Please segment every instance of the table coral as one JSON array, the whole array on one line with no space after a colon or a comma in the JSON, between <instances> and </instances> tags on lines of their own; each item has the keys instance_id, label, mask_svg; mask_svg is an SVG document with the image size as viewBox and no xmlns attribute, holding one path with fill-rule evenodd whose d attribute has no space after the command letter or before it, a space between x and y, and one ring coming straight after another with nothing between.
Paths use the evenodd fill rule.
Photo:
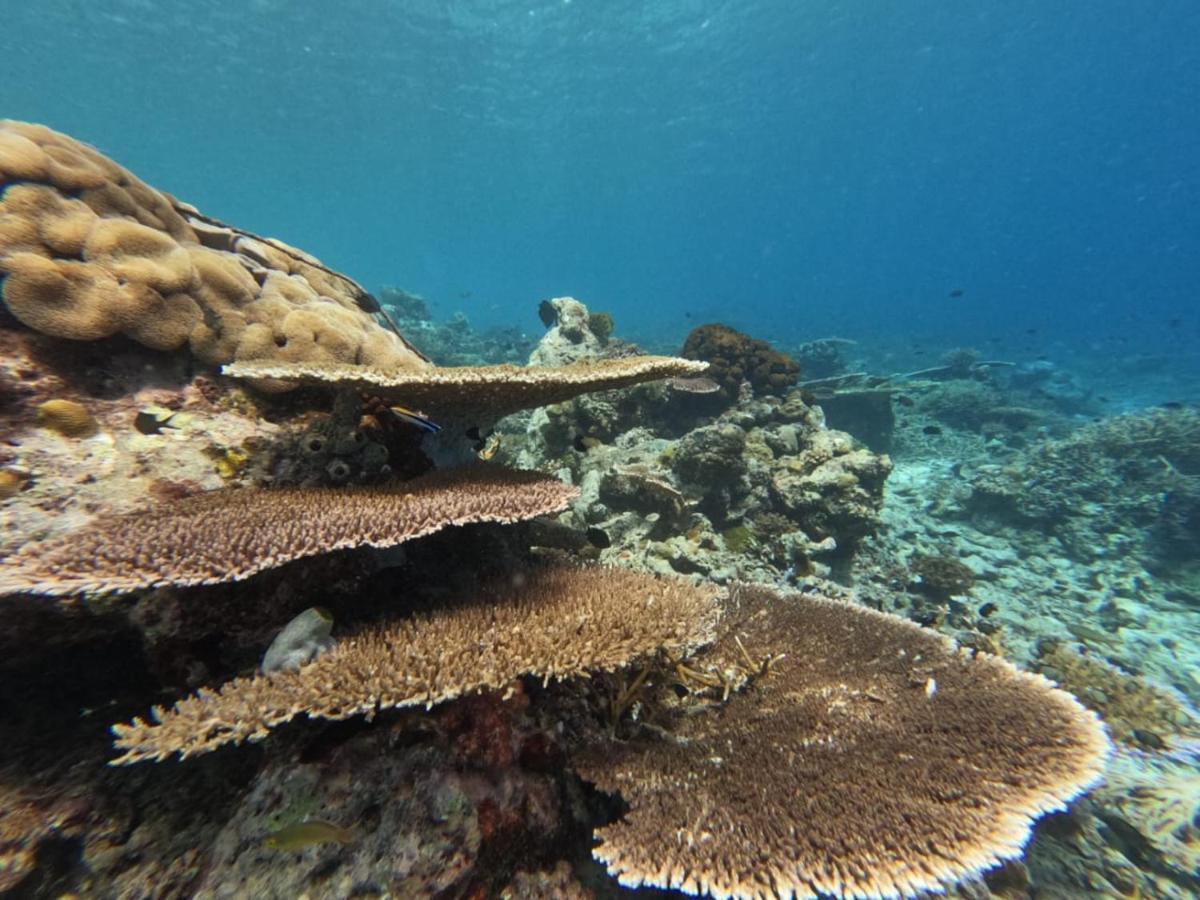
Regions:
<instances>
[{"instance_id":1,"label":"table coral","mask_svg":"<svg viewBox=\"0 0 1200 900\"><path fill-rule=\"evenodd\" d=\"M680 661L656 697L648 697L628 743L590 745L575 757L580 773L606 792L619 793L630 807L620 820L598 829L596 855L625 886L655 886L723 898L862 897L918 897L1019 855L1038 816L1064 806L1097 781L1110 747L1099 718L1040 676L1023 673L998 658L963 653L948 640L895 616L816 596L784 595L749 585L733 592L715 644L692 660Z\"/></svg>"}]
</instances>

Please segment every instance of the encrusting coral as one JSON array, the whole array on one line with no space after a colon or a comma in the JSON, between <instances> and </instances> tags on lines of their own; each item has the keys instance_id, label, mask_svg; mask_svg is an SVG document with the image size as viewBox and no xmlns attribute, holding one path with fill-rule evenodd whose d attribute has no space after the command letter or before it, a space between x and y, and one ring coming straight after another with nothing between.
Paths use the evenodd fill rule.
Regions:
<instances>
[{"instance_id":1,"label":"encrusting coral","mask_svg":"<svg viewBox=\"0 0 1200 900\"><path fill-rule=\"evenodd\" d=\"M621 794L631 807L623 819L599 829L595 854L623 884L667 887L724 898L916 896L1019 855L1036 818L1065 804L1097 781L1110 746L1098 718L1042 677L1020 671L999 658L961 651L947 639L894 616L812 595L779 595L764 587L736 590L713 648L676 668L680 684L694 692L715 691L720 713L700 714L694 704L643 702L644 733L624 745L598 744L577 755L576 769L603 790Z\"/></svg>"},{"instance_id":2,"label":"encrusting coral","mask_svg":"<svg viewBox=\"0 0 1200 900\"><path fill-rule=\"evenodd\" d=\"M216 364L242 359L357 363L413 368L429 367L427 360L398 335L374 322L378 305L358 283L327 268L311 256L278 241L250 235L203 216L197 209L149 186L93 148L43 126L0 119L0 293L12 314L29 328L60 338L91 341L121 333L157 351L188 347L201 361Z\"/></svg>"},{"instance_id":3,"label":"encrusting coral","mask_svg":"<svg viewBox=\"0 0 1200 900\"><path fill-rule=\"evenodd\" d=\"M207 492L121 516L102 517L85 528L48 541L33 543L0 562L0 594L23 591L51 595L130 590L167 585L187 586L239 580L299 558L355 546L387 547L452 526L476 522L510 523L562 510L578 494L575 489L548 476L482 464L444 471L435 471L408 482L384 486L365 486L334 490L321 488L233 489Z\"/></svg>"},{"instance_id":4,"label":"encrusting coral","mask_svg":"<svg viewBox=\"0 0 1200 900\"><path fill-rule=\"evenodd\" d=\"M313 718L343 719L391 708L434 704L477 691L503 689L522 674L559 679L623 667L635 658L662 649L681 655L712 639L717 613L716 590L677 579L658 578L618 569L550 568L481 589L477 599L373 627L339 640L335 647L298 671L238 678L213 691L203 690L168 709L155 708L151 723L140 719L113 728L117 746L126 752L112 764L163 759L177 751L183 758L212 750L226 743L263 739L273 728L304 713Z\"/></svg>"}]
</instances>

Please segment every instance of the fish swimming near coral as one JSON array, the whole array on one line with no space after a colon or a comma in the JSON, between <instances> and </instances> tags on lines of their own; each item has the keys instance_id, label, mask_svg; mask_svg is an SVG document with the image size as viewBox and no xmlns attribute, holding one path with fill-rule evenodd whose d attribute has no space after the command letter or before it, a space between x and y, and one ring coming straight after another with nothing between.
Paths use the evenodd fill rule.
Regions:
<instances>
[{"instance_id":1,"label":"fish swimming near coral","mask_svg":"<svg viewBox=\"0 0 1200 900\"><path fill-rule=\"evenodd\" d=\"M442 430L441 426L434 422L422 413L400 406L390 406L391 412L404 421L430 433L437 434Z\"/></svg>"},{"instance_id":2,"label":"fish swimming near coral","mask_svg":"<svg viewBox=\"0 0 1200 900\"><path fill-rule=\"evenodd\" d=\"M487 440L482 442L476 452L476 454L480 460L488 461L495 457L501 446L501 436L492 434Z\"/></svg>"},{"instance_id":3,"label":"fish swimming near coral","mask_svg":"<svg viewBox=\"0 0 1200 900\"><path fill-rule=\"evenodd\" d=\"M352 828L344 828L324 820L309 820L290 825L273 832L264 839L264 845L269 849L285 851L301 851L313 846L330 843L345 844L353 842L357 836Z\"/></svg>"}]
</instances>

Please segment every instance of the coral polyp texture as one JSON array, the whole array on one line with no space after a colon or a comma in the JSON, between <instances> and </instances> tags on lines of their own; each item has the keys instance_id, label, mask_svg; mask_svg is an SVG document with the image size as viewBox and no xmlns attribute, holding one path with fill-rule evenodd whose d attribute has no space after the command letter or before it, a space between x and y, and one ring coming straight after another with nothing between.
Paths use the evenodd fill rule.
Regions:
<instances>
[{"instance_id":1,"label":"coral polyp texture","mask_svg":"<svg viewBox=\"0 0 1200 900\"><path fill-rule=\"evenodd\" d=\"M687 666L741 684L716 714L700 715L681 706L656 730L625 744L597 746L578 757L577 770L603 790L620 794L631 807L623 819L599 829L595 854L625 885L652 885L725 898L815 897L880 898L916 896L1020 855L1035 819L1064 805L1098 780L1110 746L1099 718L1040 676L1024 673L999 658L965 653L947 639L895 616L811 595L780 595L765 588L737 589L715 645Z\"/></svg>"},{"instance_id":2,"label":"coral polyp texture","mask_svg":"<svg viewBox=\"0 0 1200 900\"><path fill-rule=\"evenodd\" d=\"M156 350L187 348L211 365L244 359L375 364L392 367L424 368L430 364L400 337L375 323L370 297L356 282L327 268L311 256L273 239L260 238L210 219L191 206L153 188L93 148L43 126L0 119L0 294L11 313L27 327L55 337L90 341L121 334Z\"/></svg>"},{"instance_id":3,"label":"coral polyp texture","mask_svg":"<svg viewBox=\"0 0 1200 900\"><path fill-rule=\"evenodd\" d=\"M98 518L83 529L40 543L32 543L0 562L0 592L29 592L52 595L120 591L168 585L186 586L236 581L299 558L357 546L389 547L451 526L480 522L510 523L563 510L578 493L575 489L546 475L478 464L453 470L435 471L408 482L386 486L327 489L320 488L234 489L207 492L125 515Z\"/></svg>"},{"instance_id":4,"label":"coral polyp texture","mask_svg":"<svg viewBox=\"0 0 1200 900\"><path fill-rule=\"evenodd\" d=\"M586 393L610 390L662 378L696 375L708 369L706 363L661 356L636 356L612 359L585 360L560 366L513 366L443 367L421 371L392 370L375 367L325 364L283 364L271 362L241 362L225 366L222 372L233 377L339 388L356 388L450 417L477 418L492 421L515 411L562 402Z\"/></svg>"},{"instance_id":5,"label":"coral polyp texture","mask_svg":"<svg viewBox=\"0 0 1200 900\"><path fill-rule=\"evenodd\" d=\"M335 720L406 706L428 706L473 692L504 688L521 675L536 675L548 681L619 668L640 656L662 649L682 654L713 638L718 609L715 590L680 579L659 578L618 569L563 567L537 571L524 579L509 579L482 589L469 601L373 627L340 640L334 648L297 671L237 678L214 691L203 690L168 709L154 708L152 720L114 726L117 747L126 751L113 764L163 759L175 752L184 757L207 752L227 743L264 739L271 729L300 715Z\"/></svg>"},{"instance_id":6,"label":"coral polyp texture","mask_svg":"<svg viewBox=\"0 0 1200 900\"><path fill-rule=\"evenodd\" d=\"M711 363L710 377L720 385L721 392L728 401L736 398L741 382L748 382L755 393L781 396L798 381L800 370L798 364L788 356L771 348L768 343L721 324L707 324L693 329L686 338L681 355L690 359L704 360Z\"/></svg>"}]
</instances>

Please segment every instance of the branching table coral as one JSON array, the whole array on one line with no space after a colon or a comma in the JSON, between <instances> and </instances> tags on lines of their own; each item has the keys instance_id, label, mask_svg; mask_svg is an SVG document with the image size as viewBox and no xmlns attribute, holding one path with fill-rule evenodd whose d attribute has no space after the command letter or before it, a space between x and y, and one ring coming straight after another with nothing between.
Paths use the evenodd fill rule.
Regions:
<instances>
[{"instance_id":1,"label":"branching table coral","mask_svg":"<svg viewBox=\"0 0 1200 900\"><path fill-rule=\"evenodd\" d=\"M596 855L626 886L649 885L726 898L916 896L1020 854L1035 818L1068 802L1097 780L1110 746L1098 718L1040 676L1024 673L998 658L961 652L949 640L895 616L815 596L782 596L762 587L737 590L714 645L679 674L684 688L710 694L707 712L684 706L627 744L599 743L575 760L581 775L631 804L623 819L599 829Z\"/></svg>"},{"instance_id":2,"label":"branching table coral","mask_svg":"<svg viewBox=\"0 0 1200 900\"><path fill-rule=\"evenodd\" d=\"M639 356L610 359L588 360L561 366L514 366L444 367L421 371L407 371L364 366L295 364L267 362L240 362L223 367L224 374L239 378L283 381L297 384L359 389L378 396L390 397L439 417L492 422L512 412L562 402L585 393L615 389L666 377L698 375L707 369L707 363L662 356Z\"/></svg>"},{"instance_id":3,"label":"branching table coral","mask_svg":"<svg viewBox=\"0 0 1200 900\"><path fill-rule=\"evenodd\" d=\"M431 472L414 480L391 485L334 489L317 488L235 489L208 492L129 514L98 519L85 528L56 539L31 544L0 563L0 594L21 591L60 596L86 592L125 591L166 585L185 586L237 581L299 558L357 546L387 547L452 526L478 522L510 523L563 510L577 494L576 489L550 477L481 463L453 470Z\"/></svg>"},{"instance_id":4,"label":"branching table coral","mask_svg":"<svg viewBox=\"0 0 1200 900\"><path fill-rule=\"evenodd\" d=\"M303 714L316 718L341 719L404 706L428 706L470 693L504 688L521 675L536 675L549 680L620 668L638 657L661 649L680 654L712 639L717 613L714 588L617 569L551 568L520 581L509 580L483 589L475 599L371 628L340 640L334 648L297 671L237 678L214 691L203 690L168 709L155 708L151 719L113 726L117 746L126 752L112 764L164 759L177 751L182 758L210 751L227 743L263 739L273 728Z\"/></svg>"}]
</instances>

